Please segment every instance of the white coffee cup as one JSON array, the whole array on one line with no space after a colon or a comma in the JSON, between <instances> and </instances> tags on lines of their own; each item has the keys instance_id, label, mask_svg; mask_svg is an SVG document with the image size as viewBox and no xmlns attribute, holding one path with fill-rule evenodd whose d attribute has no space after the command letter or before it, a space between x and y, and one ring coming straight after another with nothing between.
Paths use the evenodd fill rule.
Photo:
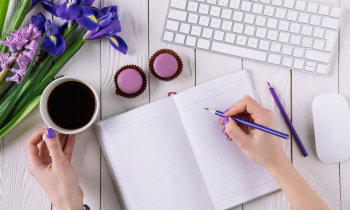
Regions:
<instances>
[{"instance_id":1,"label":"white coffee cup","mask_svg":"<svg viewBox=\"0 0 350 210\"><path fill-rule=\"evenodd\" d=\"M55 80L48 85L45 89L42 95L40 102L40 109L41 115L44 121L49 127L53 129L59 133L66 134L74 134L79 133L85 130L91 126L96 120L98 116L100 108L100 104L99 97L96 91L89 83L82 79L77 77L65 76L63 77ZM51 119L48 112L47 105L48 99L53 89L59 85L65 82L68 82L71 81L79 82L85 85L90 88L90 89L93 93L95 97L95 112L92 118L89 123L82 127L78 129L71 130L69 129L65 129L55 124Z\"/></svg>"}]
</instances>

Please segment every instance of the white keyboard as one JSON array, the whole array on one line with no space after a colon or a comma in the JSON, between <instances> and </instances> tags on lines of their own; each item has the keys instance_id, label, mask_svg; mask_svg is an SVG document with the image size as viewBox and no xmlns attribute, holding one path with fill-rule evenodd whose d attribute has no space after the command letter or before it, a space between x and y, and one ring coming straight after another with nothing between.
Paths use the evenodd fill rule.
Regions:
<instances>
[{"instance_id":1,"label":"white keyboard","mask_svg":"<svg viewBox=\"0 0 350 210\"><path fill-rule=\"evenodd\" d=\"M329 71L331 58L338 35L339 26L343 11L340 7L300 0L170 0L169 9L165 23L165 28L163 36L163 41L189 47L233 56L241 58L270 64L290 69L321 75L327 75Z\"/></svg>"}]
</instances>

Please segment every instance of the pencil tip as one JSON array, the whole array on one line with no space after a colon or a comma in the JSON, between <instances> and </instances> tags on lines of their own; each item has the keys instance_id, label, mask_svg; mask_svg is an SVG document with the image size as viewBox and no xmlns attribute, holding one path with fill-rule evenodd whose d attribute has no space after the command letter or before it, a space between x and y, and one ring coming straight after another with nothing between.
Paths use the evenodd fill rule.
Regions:
<instances>
[{"instance_id":1,"label":"pencil tip","mask_svg":"<svg viewBox=\"0 0 350 210\"><path fill-rule=\"evenodd\" d=\"M206 110L210 110L208 108L204 108Z\"/></svg>"},{"instance_id":2,"label":"pencil tip","mask_svg":"<svg viewBox=\"0 0 350 210\"><path fill-rule=\"evenodd\" d=\"M271 83L267 82L268 85L271 85L269 84Z\"/></svg>"}]
</instances>

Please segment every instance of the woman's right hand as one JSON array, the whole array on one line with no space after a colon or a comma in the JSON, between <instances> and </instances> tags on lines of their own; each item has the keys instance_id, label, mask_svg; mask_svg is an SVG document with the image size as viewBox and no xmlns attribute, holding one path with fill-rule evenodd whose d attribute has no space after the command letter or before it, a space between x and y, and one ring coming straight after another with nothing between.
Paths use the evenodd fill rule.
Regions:
<instances>
[{"instance_id":1,"label":"woman's right hand","mask_svg":"<svg viewBox=\"0 0 350 210\"><path fill-rule=\"evenodd\" d=\"M234 140L248 158L257 163L265 167L265 168L274 167L285 161L289 161L284 152L280 139L275 136L259 130L237 123L231 117L226 117L220 120L220 125L225 125L224 135L228 135L228 140ZM277 130L273 112L264 108L257 102L249 96L245 96L245 97L229 107L229 109L225 111L225 116L236 116L243 119L272 129Z\"/></svg>"}]
</instances>

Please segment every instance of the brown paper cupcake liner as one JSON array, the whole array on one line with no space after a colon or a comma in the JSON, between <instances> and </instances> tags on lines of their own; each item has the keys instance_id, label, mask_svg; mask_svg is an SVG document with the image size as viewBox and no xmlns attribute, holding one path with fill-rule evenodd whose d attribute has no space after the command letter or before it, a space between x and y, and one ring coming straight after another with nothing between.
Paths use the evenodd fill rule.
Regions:
<instances>
[{"instance_id":1,"label":"brown paper cupcake liner","mask_svg":"<svg viewBox=\"0 0 350 210\"><path fill-rule=\"evenodd\" d=\"M114 77L114 81L116 88L116 95L122 96L122 97L131 99L134 98L138 97L140 95L145 91L147 84L147 77L143 70L138 66L134 65L127 65L125 66L124 66L117 71ZM128 94L123 92L118 86L117 79L120 73L124 70L126 70L127 69L134 69L138 71L141 75L143 80L143 83L139 91L133 94Z\"/></svg>"},{"instance_id":2,"label":"brown paper cupcake liner","mask_svg":"<svg viewBox=\"0 0 350 210\"><path fill-rule=\"evenodd\" d=\"M180 75L183 69L183 63L181 59L177 54L175 51L168 49L161 49L154 53L149 62L149 68L152 75L160 80L168 82L175 79L176 78ZM176 73L172 76L168 78L164 78L157 75L153 67L154 62L157 56L161 55L159 54L163 54L166 53L170 54L174 56L178 63L178 69Z\"/></svg>"}]
</instances>

